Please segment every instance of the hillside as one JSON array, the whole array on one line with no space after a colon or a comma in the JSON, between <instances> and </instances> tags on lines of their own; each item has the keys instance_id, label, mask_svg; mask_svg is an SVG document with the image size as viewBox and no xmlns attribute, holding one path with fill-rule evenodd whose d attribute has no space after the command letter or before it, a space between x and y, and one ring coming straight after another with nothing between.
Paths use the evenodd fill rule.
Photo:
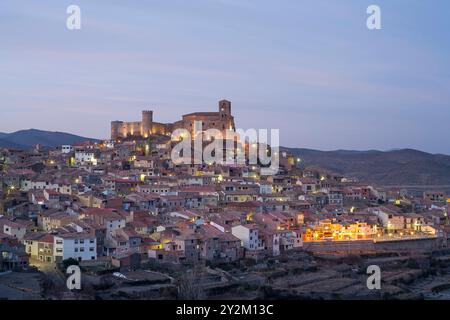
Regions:
<instances>
[{"instance_id":1,"label":"hillside","mask_svg":"<svg viewBox=\"0 0 450 320\"><path fill-rule=\"evenodd\" d=\"M2 138L4 137L0 137L0 148L5 148L22 149L28 149L29 147L22 145L17 144L4 139Z\"/></svg>"},{"instance_id":2,"label":"hillside","mask_svg":"<svg viewBox=\"0 0 450 320\"><path fill-rule=\"evenodd\" d=\"M366 151L349 151L345 150L329 151L321 151L308 149L290 148L284 148L301 158L304 166L314 165L325 168L344 175L352 177L356 177L363 181L379 185L450 185L450 156L435 154L431 154L411 149L406 149L387 151L378 151L374 150Z\"/></svg>"},{"instance_id":3,"label":"hillside","mask_svg":"<svg viewBox=\"0 0 450 320\"><path fill-rule=\"evenodd\" d=\"M0 134L0 147L6 148L10 148L27 149L31 148L37 144L39 144L45 147L49 147L54 148L66 144L70 145L75 143L84 141L88 140L93 141L99 141L97 140L83 137L71 134L60 132L53 132L34 129L27 130L23 130L12 133L6 134Z\"/></svg>"}]
</instances>

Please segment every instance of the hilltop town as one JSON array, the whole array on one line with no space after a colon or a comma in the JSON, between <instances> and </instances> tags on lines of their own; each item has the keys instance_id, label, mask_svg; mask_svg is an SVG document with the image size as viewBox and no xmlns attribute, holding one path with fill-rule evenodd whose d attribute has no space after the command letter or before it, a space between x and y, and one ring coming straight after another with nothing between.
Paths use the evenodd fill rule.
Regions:
<instances>
[{"instance_id":1,"label":"hilltop town","mask_svg":"<svg viewBox=\"0 0 450 320\"><path fill-rule=\"evenodd\" d=\"M433 275L441 274L444 282L450 256L448 252L450 195L434 190L418 195L403 189L372 185L316 167L303 167L301 156L295 157L287 151L280 152L279 169L276 175L261 175L262 165L205 163L175 165L170 157L175 142L170 133L181 127L191 132L200 120L204 129L235 130L230 101L221 100L218 112L201 112L184 115L180 121L171 124L153 123L153 111L143 111L141 122L112 121L110 139L99 142L84 141L55 148L36 147L32 150L0 149L0 298L80 298L125 299L158 298L162 299L231 298L240 297L244 299L280 297L320 298L329 297L373 297L433 294L441 284ZM386 272L382 294L365 289L365 267L369 262L382 266ZM66 267L72 264L78 264L83 272L83 289L76 291L65 289Z\"/></svg>"}]
</instances>

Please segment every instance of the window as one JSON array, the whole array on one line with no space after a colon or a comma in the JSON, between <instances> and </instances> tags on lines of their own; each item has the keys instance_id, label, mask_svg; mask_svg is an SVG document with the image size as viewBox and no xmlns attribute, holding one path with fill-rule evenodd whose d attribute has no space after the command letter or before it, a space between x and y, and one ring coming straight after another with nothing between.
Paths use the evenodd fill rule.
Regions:
<instances>
[{"instance_id":1,"label":"window","mask_svg":"<svg viewBox=\"0 0 450 320\"><path fill-rule=\"evenodd\" d=\"M81 239L80 242L80 244L84 244L84 239Z\"/></svg>"},{"instance_id":2,"label":"window","mask_svg":"<svg viewBox=\"0 0 450 320\"><path fill-rule=\"evenodd\" d=\"M78 252L78 248L76 248L75 247L74 252Z\"/></svg>"},{"instance_id":3,"label":"window","mask_svg":"<svg viewBox=\"0 0 450 320\"><path fill-rule=\"evenodd\" d=\"M93 252L94 250L93 246L92 248L91 246L89 249L90 252Z\"/></svg>"},{"instance_id":4,"label":"window","mask_svg":"<svg viewBox=\"0 0 450 320\"><path fill-rule=\"evenodd\" d=\"M80 252L84 252L84 248L82 246L80 249Z\"/></svg>"},{"instance_id":5,"label":"window","mask_svg":"<svg viewBox=\"0 0 450 320\"><path fill-rule=\"evenodd\" d=\"M90 242L91 244L95 242L95 240L94 239L90 239Z\"/></svg>"}]
</instances>

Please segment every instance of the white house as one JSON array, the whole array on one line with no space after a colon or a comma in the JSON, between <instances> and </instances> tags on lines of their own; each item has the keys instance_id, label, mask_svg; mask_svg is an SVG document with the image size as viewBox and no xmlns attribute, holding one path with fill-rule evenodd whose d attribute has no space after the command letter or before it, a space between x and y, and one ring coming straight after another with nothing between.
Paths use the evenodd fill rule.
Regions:
<instances>
[{"instance_id":1,"label":"white house","mask_svg":"<svg viewBox=\"0 0 450 320\"><path fill-rule=\"evenodd\" d=\"M55 190L62 194L70 195L72 192L72 188L70 183L62 183L64 182L58 183L54 182L45 180L36 180L26 179L28 180L23 180L21 183L21 190L27 192L31 190Z\"/></svg>"},{"instance_id":2,"label":"white house","mask_svg":"<svg viewBox=\"0 0 450 320\"><path fill-rule=\"evenodd\" d=\"M75 259L79 261L88 260L97 260L97 243L96 238L93 234L87 233L69 233L67 234L54 235L54 257L57 262L71 258Z\"/></svg>"},{"instance_id":3,"label":"white house","mask_svg":"<svg viewBox=\"0 0 450 320\"><path fill-rule=\"evenodd\" d=\"M75 163L78 165L92 165L96 166L98 162L95 151L89 150L85 151L76 151L75 154Z\"/></svg>"},{"instance_id":4,"label":"white house","mask_svg":"<svg viewBox=\"0 0 450 320\"><path fill-rule=\"evenodd\" d=\"M381 207L373 208L375 209L371 210L378 218L384 228L386 228L391 231L394 230L401 230L405 228L405 219L404 215L400 214L382 206Z\"/></svg>"},{"instance_id":5,"label":"white house","mask_svg":"<svg viewBox=\"0 0 450 320\"><path fill-rule=\"evenodd\" d=\"M63 154L67 154L73 151L75 149L70 145L62 145L61 150L61 151Z\"/></svg>"},{"instance_id":6,"label":"white house","mask_svg":"<svg viewBox=\"0 0 450 320\"><path fill-rule=\"evenodd\" d=\"M152 157L148 157L138 156L134 162L134 167L137 168L143 168L152 169L154 166L154 162Z\"/></svg>"},{"instance_id":7,"label":"white house","mask_svg":"<svg viewBox=\"0 0 450 320\"><path fill-rule=\"evenodd\" d=\"M260 190L260 194L271 194L273 193L273 189L271 184L269 184L261 183L259 186Z\"/></svg>"},{"instance_id":8,"label":"white house","mask_svg":"<svg viewBox=\"0 0 450 320\"><path fill-rule=\"evenodd\" d=\"M106 215L103 219L103 223L106 228L107 234L108 235L112 235L114 231L124 228L126 225L126 219L117 214L109 214L111 215Z\"/></svg>"},{"instance_id":9,"label":"white house","mask_svg":"<svg viewBox=\"0 0 450 320\"><path fill-rule=\"evenodd\" d=\"M23 180L21 183L21 190L27 192L31 190L40 190L49 189L58 190L58 184L52 182L47 180L36 180L26 179L28 180Z\"/></svg>"},{"instance_id":10,"label":"white house","mask_svg":"<svg viewBox=\"0 0 450 320\"><path fill-rule=\"evenodd\" d=\"M20 224L4 218L0 218L0 232L15 238L21 241L24 237L26 232L26 226L24 226Z\"/></svg>"},{"instance_id":11,"label":"white house","mask_svg":"<svg viewBox=\"0 0 450 320\"><path fill-rule=\"evenodd\" d=\"M262 242L259 237L259 234L257 226L253 224L247 225L240 225L232 227L232 234L239 239L240 239L243 247L249 250L262 250L263 246Z\"/></svg>"}]
</instances>

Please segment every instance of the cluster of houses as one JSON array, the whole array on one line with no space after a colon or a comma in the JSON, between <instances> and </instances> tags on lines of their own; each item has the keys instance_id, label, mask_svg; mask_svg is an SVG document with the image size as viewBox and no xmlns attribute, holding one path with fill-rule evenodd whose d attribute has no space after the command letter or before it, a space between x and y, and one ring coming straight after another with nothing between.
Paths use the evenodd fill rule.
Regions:
<instances>
[{"instance_id":1,"label":"cluster of houses","mask_svg":"<svg viewBox=\"0 0 450 320\"><path fill-rule=\"evenodd\" d=\"M245 258L261 259L267 256L276 256L303 247L304 242L371 239L378 237L413 237L446 235L450 197L442 192L425 192L422 196L410 195L406 190L374 187L318 168L300 168L300 160L285 152L281 152L279 173L272 176L262 176L260 166L203 164L199 165L176 165L169 159L173 143L169 139L155 136L150 139L127 139L99 142L87 142L48 150L38 147L29 151L0 148L0 269L23 268L36 261L43 263L57 263L70 258L82 261L107 261L118 267L138 266L144 261L187 264L204 263L229 263Z\"/></svg>"}]
</instances>

